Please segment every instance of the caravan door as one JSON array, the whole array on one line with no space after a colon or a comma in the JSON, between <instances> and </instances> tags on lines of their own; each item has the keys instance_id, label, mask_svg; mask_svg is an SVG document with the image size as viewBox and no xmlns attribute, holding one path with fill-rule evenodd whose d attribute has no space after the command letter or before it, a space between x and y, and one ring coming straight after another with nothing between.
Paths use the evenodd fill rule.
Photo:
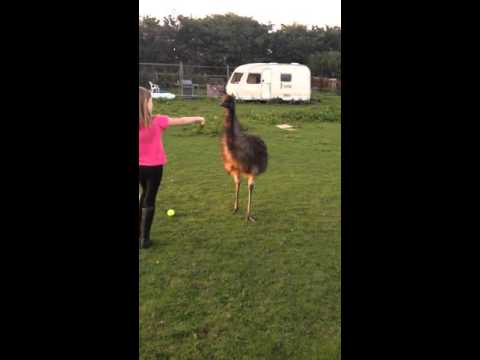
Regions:
<instances>
[{"instance_id":1,"label":"caravan door","mask_svg":"<svg viewBox=\"0 0 480 360\"><path fill-rule=\"evenodd\" d=\"M262 99L271 99L272 91L271 86L272 88L272 73L271 69L267 69L263 71L262 76L262 87L261 85L262 91Z\"/></svg>"}]
</instances>

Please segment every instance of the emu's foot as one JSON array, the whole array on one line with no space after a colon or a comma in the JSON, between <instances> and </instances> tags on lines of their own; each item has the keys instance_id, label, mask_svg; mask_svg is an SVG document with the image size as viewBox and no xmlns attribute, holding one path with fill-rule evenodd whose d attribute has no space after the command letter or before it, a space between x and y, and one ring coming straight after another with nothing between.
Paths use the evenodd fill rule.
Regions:
<instances>
[{"instance_id":1,"label":"emu's foot","mask_svg":"<svg viewBox=\"0 0 480 360\"><path fill-rule=\"evenodd\" d=\"M251 222L256 222L256 218L250 215L246 217L246 222L250 221Z\"/></svg>"},{"instance_id":2,"label":"emu's foot","mask_svg":"<svg viewBox=\"0 0 480 360\"><path fill-rule=\"evenodd\" d=\"M237 207L232 210L232 214L236 214L238 212L239 208Z\"/></svg>"}]
</instances>

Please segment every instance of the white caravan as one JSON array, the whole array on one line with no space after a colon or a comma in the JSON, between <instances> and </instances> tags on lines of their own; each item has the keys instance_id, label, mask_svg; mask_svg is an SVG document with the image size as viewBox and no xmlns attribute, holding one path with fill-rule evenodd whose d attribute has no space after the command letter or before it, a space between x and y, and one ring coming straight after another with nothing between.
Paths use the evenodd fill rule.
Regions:
<instances>
[{"instance_id":1,"label":"white caravan","mask_svg":"<svg viewBox=\"0 0 480 360\"><path fill-rule=\"evenodd\" d=\"M242 65L236 68L229 80L226 87L226 92L240 100L267 100L280 99L286 101L310 101L311 95L311 74L310 70L307 66L296 63L287 64L271 63L252 63Z\"/></svg>"}]
</instances>

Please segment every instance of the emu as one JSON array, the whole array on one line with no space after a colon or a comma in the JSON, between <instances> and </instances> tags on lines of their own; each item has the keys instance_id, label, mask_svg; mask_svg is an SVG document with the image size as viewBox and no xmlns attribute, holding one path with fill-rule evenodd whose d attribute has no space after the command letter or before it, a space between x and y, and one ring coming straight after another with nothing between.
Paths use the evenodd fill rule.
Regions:
<instances>
[{"instance_id":1,"label":"emu","mask_svg":"<svg viewBox=\"0 0 480 360\"><path fill-rule=\"evenodd\" d=\"M221 144L222 156L226 172L232 176L235 184L235 199L233 213L238 212L239 195L241 176L247 177L248 183L248 203L245 220L254 222L257 220L251 215L252 199L252 195L256 177L265 172L268 164L268 156L267 147L264 141L259 137L243 133L236 115L235 100L233 96L227 94L223 96L221 106L225 108L224 131L221 140Z\"/></svg>"}]
</instances>

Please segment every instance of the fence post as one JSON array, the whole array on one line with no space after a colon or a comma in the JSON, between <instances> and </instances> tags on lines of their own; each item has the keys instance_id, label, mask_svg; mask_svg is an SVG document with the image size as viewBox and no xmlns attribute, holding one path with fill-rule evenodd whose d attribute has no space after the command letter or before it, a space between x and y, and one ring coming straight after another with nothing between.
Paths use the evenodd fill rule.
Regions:
<instances>
[{"instance_id":1,"label":"fence post","mask_svg":"<svg viewBox=\"0 0 480 360\"><path fill-rule=\"evenodd\" d=\"M183 63L184 62L180 61L179 66L179 78L180 92L180 96L184 97L183 96L183 80L184 76L183 67Z\"/></svg>"}]
</instances>

